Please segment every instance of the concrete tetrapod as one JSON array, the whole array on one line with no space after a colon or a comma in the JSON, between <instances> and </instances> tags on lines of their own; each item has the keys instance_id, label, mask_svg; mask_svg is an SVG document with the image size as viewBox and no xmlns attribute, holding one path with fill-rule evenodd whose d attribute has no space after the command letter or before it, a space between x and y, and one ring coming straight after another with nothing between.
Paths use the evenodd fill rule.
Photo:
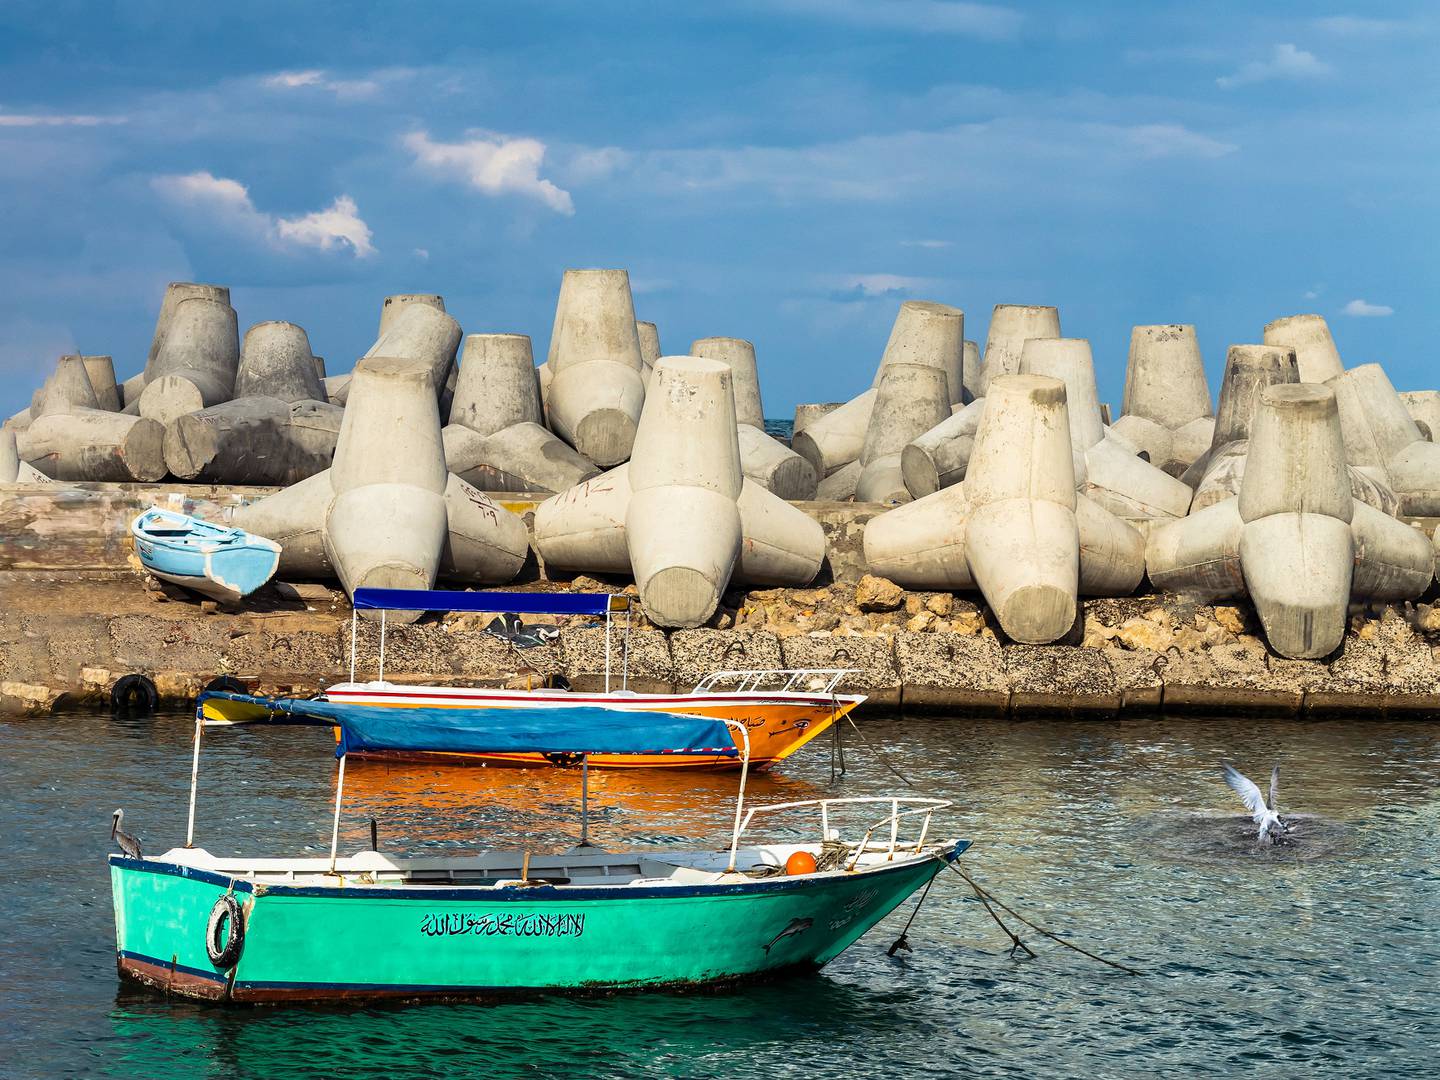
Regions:
<instances>
[{"instance_id":1,"label":"concrete tetrapod","mask_svg":"<svg viewBox=\"0 0 1440 1080\"><path fill-rule=\"evenodd\" d=\"M179 418L166 426L164 444L165 460L169 472L177 478L215 484L288 486L330 468L344 414L342 408L317 401L285 402L277 397L242 397Z\"/></svg>"},{"instance_id":2,"label":"concrete tetrapod","mask_svg":"<svg viewBox=\"0 0 1440 1080\"><path fill-rule=\"evenodd\" d=\"M157 318L156 326L148 353L145 367L140 377L140 389L163 371L156 371L156 365L177 308L182 301L192 298L207 299L228 307L231 300L228 287L188 282L172 282L167 286ZM126 380L127 390L133 380ZM124 404L129 405L128 392ZM138 390L134 393L138 399Z\"/></svg>"},{"instance_id":3,"label":"concrete tetrapod","mask_svg":"<svg viewBox=\"0 0 1440 1080\"><path fill-rule=\"evenodd\" d=\"M50 478L65 481L129 482L153 482L162 478L166 471L163 450L164 427L154 420L91 409L79 409L69 412L38 417L26 430L16 435L21 458Z\"/></svg>"},{"instance_id":4,"label":"concrete tetrapod","mask_svg":"<svg viewBox=\"0 0 1440 1080\"><path fill-rule=\"evenodd\" d=\"M1176 477L1211 446L1215 425L1213 408L1194 325L1140 325L1132 328L1121 417L1114 424L1117 433L1147 452L1150 463Z\"/></svg>"},{"instance_id":5,"label":"concrete tetrapod","mask_svg":"<svg viewBox=\"0 0 1440 1080\"><path fill-rule=\"evenodd\" d=\"M1087 339L1028 339L1022 350L1022 372L1058 378L1065 384L1072 450L1080 456L1075 469L1080 491L1113 513L1131 518L1184 517L1190 507L1193 492L1183 482L1138 457L1127 447L1108 437L1103 424L1090 345Z\"/></svg>"},{"instance_id":6,"label":"concrete tetrapod","mask_svg":"<svg viewBox=\"0 0 1440 1080\"><path fill-rule=\"evenodd\" d=\"M100 409L107 411L118 412L121 408L120 391L115 377L112 357L107 355L82 356L85 368Z\"/></svg>"},{"instance_id":7,"label":"concrete tetrapod","mask_svg":"<svg viewBox=\"0 0 1440 1080\"><path fill-rule=\"evenodd\" d=\"M428 307L442 313L447 312L443 298L440 294L396 294L388 296L383 299L377 334L377 340L384 337L401 314L412 305L418 305Z\"/></svg>"},{"instance_id":8,"label":"concrete tetrapod","mask_svg":"<svg viewBox=\"0 0 1440 1080\"><path fill-rule=\"evenodd\" d=\"M980 354L977 342L967 339L963 341L962 362L962 372L963 404L968 404L980 397L979 391L981 372Z\"/></svg>"},{"instance_id":9,"label":"concrete tetrapod","mask_svg":"<svg viewBox=\"0 0 1440 1080\"><path fill-rule=\"evenodd\" d=\"M139 414L166 424L180 416L231 399L240 358L236 314L227 302L207 296L188 296L175 304L168 320L159 350L146 372L146 386L139 399Z\"/></svg>"},{"instance_id":10,"label":"concrete tetrapod","mask_svg":"<svg viewBox=\"0 0 1440 1080\"><path fill-rule=\"evenodd\" d=\"M1440 441L1440 392L1430 390L1401 392L1399 395L1407 410L1421 432L1422 436L1433 442Z\"/></svg>"},{"instance_id":11,"label":"concrete tetrapod","mask_svg":"<svg viewBox=\"0 0 1440 1080\"><path fill-rule=\"evenodd\" d=\"M1278 319L1264 326L1263 344L1293 349L1296 355L1299 381L1310 383L1324 383L1343 372L1343 365L1325 319L1317 314L1301 314Z\"/></svg>"},{"instance_id":12,"label":"concrete tetrapod","mask_svg":"<svg viewBox=\"0 0 1440 1080\"><path fill-rule=\"evenodd\" d=\"M976 399L952 414L929 431L905 446L901 454L902 477L908 492L914 498L922 498L963 480L984 411L984 399Z\"/></svg>"},{"instance_id":13,"label":"concrete tetrapod","mask_svg":"<svg viewBox=\"0 0 1440 1080\"><path fill-rule=\"evenodd\" d=\"M765 584L804 585L814 578L824 558L824 534L817 522L741 475L728 365L704 358L668 357L657 363L631 461L545 501L535 512L536 547L549 570L633 573L648 617L663 626L696 626L708 619L731 578Z\"/></svg>"},{"instance_id":14,"label":"concrete tetrapod","mask_svg":"<svg viewBox=\"0 0 1440 1080\"><path fill-rule=\"evenodd\" d=\"M764 431L764 416L754 344L746 340L724 337L712 337L693 341L689 355L718 360L728 365L732 372L737 423L747 424Z\"/></svg>"},{"instance_id":15,"label":"concrete tetrapod","mask_svg":"<svg viewBox=\"0 0 1440 1080\"><path fill-rule=\"evenodd\" d=\"M0 426L0 484L8 484L17 482L21 459L19 455L15 431L7 426Z\"/></svg>"},{"instance_id":16,"label":"concrete tetrapod","mask_svg":"<svg viewBox=\"0 0 1440 1080\"><path fill-rule=\"evenodd\" d=\"M447 468L481 490L551 494L567 490L598 474L598 469L547 429L536 423L527 422L513 425L486 437L460 424L447 425L442 432Z\"/></svg>"},{"instance_id":17,"label":"concrete tetrapod","mask_svg":"<svg viewBox=\"0 0 1440 1080\"><path fill-rule=\"evenodd\" d=\"M55 370L46 380L36 398L32 398L32 417L72 412L77 409L99 410L100 404L89 377L88 371L82 357L78 355L65 355L58 358Z\"/></svg>"},{"instance_id":18,"label":"concrete tetrapod","mask_svg":"<svg viewBox=\"0 0 1440 1080\"><path fill-rule=\"evenodd\" d=\"M844 403L832 402L830 403L809 403L797 405L795 411L792 423L791 439L803 432L810 424L836 410Z\"/></svg>"},{"instance_id":19,"label":"concrete tetrapod","mask_svg":"<svg viewBox=\"0 0 1440 1080\"><path fill-rule=\"evenodd\" d=\"M712 616L740 555L741 531L737 501L743 483L733 391L734 372L727 362L701 357L668 357L655 364L650 393L637 432L628 472L632 493L625 514L625 533L632 571L647 617L663 626L695 627Z\"/></svg>"},{"instance_id":20,"label":"concrete tetrapod","mask_svg":"<svg viewBox=\"0 0 1440 1080\"><path fill-rule=\"evenodd\" d=\"M1351 465L1386 482L1398 498L1401 514L1418 516L1440 516L1440 445L1426 440L1379 364L1365 364L1334 377L1327 383L1335 392L1346 450Z\"/></svg>"},{"instance_id":21,"label":"concrete tetrapod","mask_svg":"<svg viewBox=\"0 0 1440 1080\"><path fill-rule=\"evenodd\" d=\"M1211 449L1195 461L1181 478L1196 490L1191 513L1216 504L1239 493L1248 457L1249 429L1259 392L1267 386L1298 382L1298 370L1292 349L1280 346L1242 345L1230 347L1220 398L1220 407ZM1399 501L1389 487L1381 469L1348 468L1353 497L1393 516L1399 512Z\"/></svg>"},{"instance_id":22,"label":"concrete tetrapod","mask_svg":"<svg viewBox=\"0 0 1440 1080\"><path fill-rule=\"evenodd\" d=\"M636 327L641 350L642 368L641 372L643 384L648 392L653 366L663 356L656 323L637 320Z\"/></svg>"},{"instance_id":23,"label":"concrete tetrapod","mask_svg":"<svg viewBox=\"0 0 1440 1080\"><path fill-rule=\"evenodd\" d=\"M541 424L542 414L530 337L522 334L473 334L465 336L462 356L448 423L462 425L484 437L517 424Z\"/></svg>"},{"instance_id":24,"label":"concrete tetrapod","mask_svg":"<svg viewBox=\"0 0 1440 1080\"><path fill-rule=\"evenodd\" d=\"M1016 641L1040 645L1067 635L1076 622L1079 594L1120 595L1134 590L1144 573L1143 541L1137 530L1083 495L1077 495L1064 384L1055 378L1023 374L993 379L965 480L871 520L863 538L869 569L909 588L980 589L1007 634Z\"/></svg>"},{"instance_id":25,"label":"concrete tetrapod","mask_svg":"<svg viewBox=\"0 0 1440 1080\"><path fill-rule=\"evenodd\" d=\"M792 448L809 462L819 478L824 478L860 458L878 392L872 388L812 421L792 438Z\"/></svg>"},{"instance_id":26,"label":"concrete tetrapod","mask_svg":"<svg viewBox=\"0 0 1440 1080\"><path fill-rule=\"evenodd\" d=\"M308 336L302 327L289 322L269 321L253 325L244 335L233 395L238 399L263 396L290 402L308 400L327 401L323 383L317 371Z\"/></svg>"},{"instance_id":27,"label":"concrete tetrapod","mask_svg":"<svg viewBox=\"0 0 1440 1080\"><path fill-rule=\"evenodd\" d=\"M891 331L876 378L876 396L859 459L863 467L856 489L856 499L868 502L906 502L911 497L903 479L902 454L907 444L927 433L947 418L963 396L963 311L946 305L923 301L907 301L902 304Z\"/></svg>"},{"instance_id":28,"label":"concrete tetrapod","mask_svg":"<svg viewBox=\"0 0 1440 1080\"><path fill-rule=\"evenodd\" d=\"M1004 375L1019 373L1024 342L1031 338L1056 338L1060 336L1060 322L1056 307L997 304L993 310L980 372L977 399L985 397L991 379Z\"/></svg>"},{"instance_id":29,"label":"concrete tetrapod","mask_svg":"<svg viewBox=\"0 0 1440 1080\"><path fill-rule=\"evenodd\" d=\"M388 320L382 312L383 331L365 355L409 360L421 364L426 370L437 395L446 388L462 334L460 326L453 318L427 301L417 301L401 307ZM345 392L347 406L349 390Z\"/></svg>"},{"instance_id":30,"label":"concrete tetrapod","mask_svg":"<svg viewBox=\"0 0 1440 1080\"><path fill-rule=\"evenodd\" d=\"M431 370L423 362L370 356L356 365L352 399L341 425L333 467L254 504L235 509L230 518L236 526L276 540L282 544L280 570L288 574L337 576L348 593L361 586L428 588L439 573L492 584L510 580L523 564L529 546L523 521L446 470Z\"/></svg>"},{"instance_id":31,"label":"concrete tetrapod","mask_svg":"<svg viewBox=\"0 0 1440 1080\"><path fill-rule=\"evenodd\" d=\"M1251 427L1250 458L1238 495L1151 531L1146 552L1147 571L1156 588L1190 594L1203 601L1249 593L1273 650L1294 660L1322 658L1338 648L1344 637L1347 606L1351 597L1390 601L1417 597L1429 587L1435 555L1423 534L1352 497L1335 395L1329 388L1312 384L1277 384L1262 389Z\"/></svg>"},{"instance_id":32,"label":"concrete tetrapod","mask_svg":"<svg viewBox=\"0 0 1440 1080\"><path fill-rule=\"evenodd\" d=\"M629 458L645 397L645 387L640 373L643 366L628 274L624 269L566 270L561 285L547 361L550 382L544 398L551 428L580 453L602 467L615 465Z\"/></svg>"}]
</instances>

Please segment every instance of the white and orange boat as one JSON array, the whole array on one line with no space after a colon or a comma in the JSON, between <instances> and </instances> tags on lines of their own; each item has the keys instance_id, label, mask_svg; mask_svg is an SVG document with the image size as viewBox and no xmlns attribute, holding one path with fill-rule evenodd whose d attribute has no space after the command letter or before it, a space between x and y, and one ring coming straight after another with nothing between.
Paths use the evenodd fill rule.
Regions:
<instances>
[{"instance_id":1,"label":"white and orange boat","mask_svg":"<svg viewBox=\"0 0 1440 1080\"><path fill-rule=\"evenodd\" d=\"M483 710L601 708L626 712L685 714L743 723L749 738L750 769L767 770L825 732L867 699L862 695L838 693L837 686L856 669L760 669L715 671L705 676L688 693L646 694L628 690L629 595L428 591L361 588L354 593L354 608L382 611L378 679L358 682L356 674L357 624L352 623L350 680L327 687L323 699L352 705L402 709ZM386 610L455 611L605 617L607 666L603 692L586 693L550 688L523 690L396 683L384 679ZM596 754L586 755L589 767L612 768L718 769L739 767L733 753L702 756ZM441 757L488 765L571 765L577 762L536 753L428 754L407 756ZM204 701L206 720L244 722L261 718L249 704L220 697ZM624 614L617 688L613 688L609 665L616 614Z\"/></svg>"}]
</instances>

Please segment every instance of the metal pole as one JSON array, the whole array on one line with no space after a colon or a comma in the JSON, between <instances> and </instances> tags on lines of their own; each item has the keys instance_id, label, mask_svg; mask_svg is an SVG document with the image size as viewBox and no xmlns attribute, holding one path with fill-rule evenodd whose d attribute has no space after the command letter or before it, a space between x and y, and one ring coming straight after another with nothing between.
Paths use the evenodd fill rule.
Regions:
<instances>
[{"instance_id":1,"label":"metal pole","mask_svg":"<svg viewBox=\"0 0 1440 1080\"><path fill-rule=\"evenodd\" d=\"M726 872L734 872L741 828L741 819L750 755L750 742L747 729L742 723L726 720L725 723L738 728L742 734L742 768L736 808L729 863Z\"/></svg>"},{"instance_id":2,"label":"metal pole","mask_svg":"<svg viewBox=\"0 0 1440 1080\"><path fill-rule=\"evenodd\" d=\"M193 837L197 796L198 778L198 767L203 726L203 705L197 705L193 752L186 841L185 845L187 849L193 847Z\"/></svg>"},{"instance_id":3,"label":"metal pole","mask_svg":"<svg viewBox=\"0 0 1440 1080\"><path fill-rule=\"evenodd\" d=\"M625 611L626 617L624 631L622 665L622 690L628 689L628 656L630 637L630 628L631 624L630 615L631 606L627 600Z\"/></svg>"},{"instance_id":4,"label":"metal pole","mask_svg":"<svg viewBox=\"0 0 1440 1080\"><path fill-rule=\"evenodd\" d=\"M350 682L353 686L355 680L357 641L358 610L352 608L352 634L350 658Z\"/></svg>"},{"instance_id":5,"label":"metal pole","mask_svg":"<svg viewBox=\"0 0 1440 1080\"><path fill-rule=\"evenodd\" d=\"M612 621L609 606L609 599L607 599L605 630L605 670L604 674L605 680L604 691L607 695L610 691L610 671L611 629Z\"/></svg>"},{"instance_id":6,"label":"metal pole","mask_svg":"<svg viewBox=\"0 0 1440 1080\"><path fill-rule=\"evenodd\" d=\"M588 754L582 754L582 791L581 820L582 830L581 837L578 847L589 847L588 834Z\"/></svg>"},{"instance_id":7,"label":"metal pole","mask_svg":"<svg viewBox=\"0 0 1440 1080\"><path fill-rule=\"evenodd\" d=\"M378 681L383 684L384 680L385 646L386 644L386 618L387 612L382 609L379 655L379 670Z\"/></svg>"},{"instance_id":8,"label":"metal pole","mask_svg":"<svg viewBox=\"0 0 1440 1080\"><path fill-rule=\"evenodd\" d=\"M338 845L338 834L345 769L346 756L342 754L339 760L334 816L332 827L332 840L329 871L334 874L336 868Z\"/></svg>"}]
</instances>

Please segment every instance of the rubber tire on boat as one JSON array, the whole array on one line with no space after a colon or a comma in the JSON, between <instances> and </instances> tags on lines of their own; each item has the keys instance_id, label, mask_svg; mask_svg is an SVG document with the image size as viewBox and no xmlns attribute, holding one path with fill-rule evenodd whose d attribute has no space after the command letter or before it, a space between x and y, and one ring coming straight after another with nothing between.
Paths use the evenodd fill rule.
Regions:
<instances>
[{"instance_id":1,"label":"rubber tire on boat","mask_svg":"<svg viewBox=\"0 0 1440 1080\"><path fill-rule=\"evenodd\" d=\"M145 675L137 674L130 674L122 677L112 686L111 701L112 713L153 713L158 705L158 691L153 681Z\"/></svg>"},{"instance_id":2,"label":"rubber tire on boat","mask_svg":"<svg viewBox=\"0 0 1440 1080\"><path fill-rule=\"evenodd\" d=\"M225 692L239 694L248 694L248 687L240 680L227 675L215 677L203 687L203 692Z\"/></svg>"},{"instance_id":3,"label":"rubber tire on boat","mask_svg":"<svg viewBox=\"0 0 1440 1080\"><path fill-rule=\"evenodd\" d=\"M227 893L218 898L211 910L206 929L206 950L208 958L217 969L229 969L236 965L243 949L244 935L244 923L241 905L234 895ZM221 930L228 921L230 927L228 939L222 947L220 943Z\"/></svg>"}]
</instances>

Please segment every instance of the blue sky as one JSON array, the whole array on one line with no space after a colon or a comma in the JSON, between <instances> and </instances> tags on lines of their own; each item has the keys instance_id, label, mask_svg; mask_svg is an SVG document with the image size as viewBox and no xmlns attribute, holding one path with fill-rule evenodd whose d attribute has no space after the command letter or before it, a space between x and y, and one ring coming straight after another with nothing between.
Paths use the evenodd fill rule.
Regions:
<instances>
[{"instance_id":1,"label":"blue sky","mask_svg":"<svg viewBox=\"0 0 1440 1080\"><path fill-rule=\"evenodd\" d=\"M684 352L697 336L742 336L756 341L767 414L784 417L798 401L845 399L867 386L900 300L922 297L963 307L969 336L982 342L994 303L1058 304L1065 333L1092 339L1103 395L1118 404L1131 324L1195 322L1215 389L1226 345L1257 340L1268 319L1313 310L1328 317L1347 365L1383 361L1399 389L1436 388L1440 134L1440 14L1421 4L979 4L926 0L774 0L768 3L342 3L217 5L6 0L0 29L0 416L22 407L59 352L113 353L122 376L141 367L167 280L229 283L242 325L282 318L303 324L333 372L346 370L372 341L384 294L439 291L467 331L526 331L543 355L565 266L627 266L640 317L658 322L665 352Z\"/></svg>"}]
</instances>

